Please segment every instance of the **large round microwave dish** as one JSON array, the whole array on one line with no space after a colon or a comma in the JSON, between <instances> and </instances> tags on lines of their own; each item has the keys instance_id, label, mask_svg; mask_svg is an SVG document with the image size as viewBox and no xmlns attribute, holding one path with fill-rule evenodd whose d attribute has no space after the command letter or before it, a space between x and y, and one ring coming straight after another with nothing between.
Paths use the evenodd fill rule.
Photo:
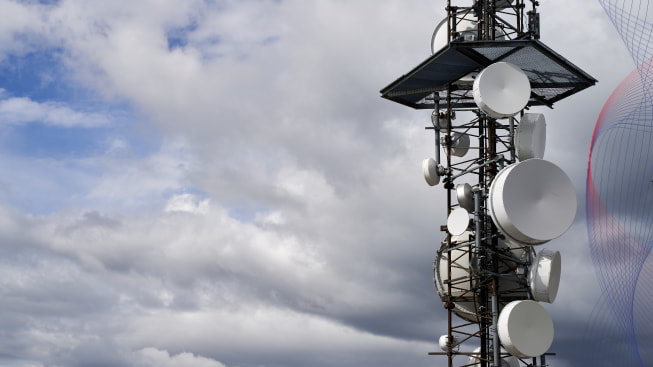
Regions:
<instances>
[{"instance_id":1,"label":"large round microwave dish","mask_svg":"<svg viewBox=\"0 0 653 367\"><path fill-rule=\"evenodd\" d=\"M480 321L477 310L480 305L473 301L455 301L454 304L454 308L453 310L456 315L462 319L474 323L479 323Z\"/></svg>"},{"instance_id":2,"label":"large round microwave dish","mask_svg":"<svg viewBox=\"0 0 653 367\"><path fill-rule=\"evenodd\" d=\"M534 300L541 302L553 303L557 295L561 277L561 256L559 251L545 250L539 252L535 260L531 266L528 277L529 287Z\"/></svg>"},{"instance_id":3,"label":"large round microwave dish","mask_svg":"<svg viewBox=\"0 0 653 367\"><path fill-rule=\"evenodd\" d=\"M423 175L425 180L429 186L433 186L437 185L440 181L440 176L438 171L437 162L432 158L428 158L423 160L422 165L422 169Z\"/></svg>"},{"instance_id":4,"label":"large round microwave dish","mask_svg":"<svg viewBox=\"0 0 653 367\"><path fill-rule=\"evenodd\" d=\"M437 25L434 31L431 42L431 51L433 55L448 45L448 20L446 17ZM457 21L456 28L457 32L461 34L464 40L469 41L474 41L477 37L477 23L475 20L465 19L458 19ZM457 17L462 17L463 13L458 13Z\"/></svg>"},{"instance_id":5,"label":"large round microwave dish","mask_svg":"<svg viewBox=\"0 0 653 367\"><path fill-rule=\"evenodd\" d=\"M448 286L445 282L449 279L447 269L447 262L450 253L452 262L452 279L456 280L452 287L452 295L458 299L454 303L454 313L461 318L470 322L479 322L477 311L478 306L474 300L475 296L470 290L475 284L475 280L472 275L470 265L470 255L469 251L473 246L473 232L467 231L463 235L457 236L452 236L451 240L453 245L460 245L465 243L469 243L469 247L463 247L450 252L446 251L447 242L443 243L435 263L434 274L434 280L438 294L442 300L448 299L449 295Z\"/></svg>"},{"instance_id":6,"label":"large round microwave dish","mask_svg":"<svg viewBox=\"0 0 653 367\"><path fill-rule=\"evenodd\" d=\"M431 41L431 54L434 54L448 45L448 38L447 40L448 32L447 26L448 22L448 18L444 18L436 27L433 33Z\"/></svg>"},{"instance_id":7,"label":"large round microwave dish","mask_svg":"<svg viewBox=\"0 0 653 367\"><path fill-rule=\"evenodd\" d=\"M525 113L517 128L515 136L515 146L517 158L521 161L534 158L543 158L546 144L546 122L543 114L535 113Z\"/></svg>"},{"instance_id":8,"label":"large round microwave dish","mask_svg":"<svg viewBox=\"0 0 653 367\"><path fill-rule=\"evenodd\" d=\"M450 251L446 251L446 237L440 250L436 263L436 286L439 294L443 299L448 293L447 280L449 279L447 269L447 264L450 253L452 266L451 275L454 280L452 290L452 296L460 296L468 293L476 284L476 280L473 276L473 268L476 261L474 235L474 231L466 231L462 235L452 236L451 241L452 245L456 246L464 244L468 245ZM518 276L514 271L516 267L515 263L505 260L500 262L499 267L499 271L503 275L499 280L499 288L515 296L520 296L527 297L527 290L522 286ZM524 246L518 247L507 241L503 240L499 240L498 247L499 253L502 253L504 257L510 256L521 262L525 261L528 253Z\"/></svg>"},{"instance_id":9,"label":"large round microwave dish","mask_svg":"<svg viewBox=\"0 0 653 367\"><path fill-rule=\"evenodd\" d=\"M456 315L462 319L474 323L478 323L480 319L479 318L477 312L478 304L473 300L460 300L453 302L454 307L453 310ZM438 293L442 292L441 288L442 284L438 285ZM470 299L474 296L465 297Z\"/></svg>"},{"instance_id":10,"label":"large round microwave dish","mask_svg":"<svg viewBox=\"0 0 653 367\"><path fill-rule=\"evenodd\" d=\"M447 285L449 278L448 276L447 265L450 255L452 264L451 275L453 280L452 285L452 290L451 295L456 297L467 293L472 287L473 280L470 268L471 251L473 243L451 251L446 251L446 243L441 249L440 255L437 260L438 264L437 274L438 278L437 283L441 296L449 294ZM457 245L472 242L472 231L465 231L462 235L452 236L451 243Z\"/></svg>"},{"instance_id":11,"label":"large round microwave dish","mask_svg":"<svg viewBox=\"0 0 653 367\"><path fill-rule=\"evenodd\" d=\"M445 18L437 25L433 33L431 41L431 53L434 54L448 45L447 37L448 35L447 22L448 18ZM466 13L458 13L457 17L458 21L456 25L456 29L462 36L465 41L472 41L477 39L478 27L476 20L464 19L460 19ZM503 40L506 38L504 29L497 27L495 29L495 40ZM510 4L505 4L504 7L510 6ZM501 8L498 4L496 8ZM506 3L509 1L502 1Z\"/></svg>"},{"instance_id":12,"label":"large round microwave dish","mask_svg":"<svg viewBox=\"0 0 653 367\"><path fill-rule=\"evenodd\" d=\"M479 304L475 303L476 296L473 291L477 284L477 280L472 270L476 261L475 251L474 232L466 231L463 235L451 237L452 246L467 245L451 251L446 251L447 244L445 239L435 261L434 272L434 280L437 292L442 300L448 299L449 293L447 282L448 278L447 264L450 253L452 262L451 275L453 280L451 294L456 299L453 303L454 307L453 311L459 317L467 321L475 323L479 322L478 310ZM500 271L503 275L499 281L499 287L502 292L508 293L513 297L526 299L528 295L528 289L520 285L527 280L520 281L520 276L504 264L500 266ZM500 251L512 252L513 256L523 261L527 253L523 248L513 248L507 241L499 240ZM507 302L501 302L499 306L500 311Z\"/></svg>"},{"instance_id":13,"label":"large round microwave dish","mask_svg":"<svg viewBox=\"0 0 653 367\"><path fill-rule=\"evenodd\" d=\"M514 65L506 62L498 62L487 67L475 78L473 85L473 95L476 105L489 116L496 119L511 117L518 113L526 107L530 98L531 90L530 83L526 75L521 69Z\"/></svg>"},{"instance_id":14,"label":"large round microwave dish","mask_svg":"<svg viewBox=\"0 0 653 367\"><path fill-rule=\"evenodd\" d=\"M553 341L554 332L552 320L547 311L541 305L534 301L526 300L522 301L514 301L505 306L501 312L498 321L498 332L501 343L510 354L521 358L536 357L545 353L550 347Z\"/></svg>"},{"instance_id":15,"label":"large round microwave dish","mask_svg":"<svg viewBox=\"0 0 653 367\"><path fill-rule=\"evenodd\" d=\"M491 185L489 195L489 207L492 220L502 233L511 239L521 243L533 245L544 243L560 236L570 227L575 217L577 207L576 194L570 179L559 167L552 163L541 159L531 159L508 166L500 171Z\"/></svg>"},{"instance_id":16,"label":"large round microwave dish","mask_svg":"<svg viewBox=\"0 0 653 367\"><path fill-rule=\"evenodd\" d=\"M431 54L434 54L448 46L448 33L447 18L444 18L435 29L431 41ZM457 18L456 30L464 41L474 41L477 39L478 27L476 20L472 20L465 18L463 19ZM472 84L477 75L477 72L472 72L460 78L458 81L466 84ZM469 16L458 12L457 17ZM501 33L499 38L503 39L505 37L503 33Z\"/></svg>"}]
</instances>

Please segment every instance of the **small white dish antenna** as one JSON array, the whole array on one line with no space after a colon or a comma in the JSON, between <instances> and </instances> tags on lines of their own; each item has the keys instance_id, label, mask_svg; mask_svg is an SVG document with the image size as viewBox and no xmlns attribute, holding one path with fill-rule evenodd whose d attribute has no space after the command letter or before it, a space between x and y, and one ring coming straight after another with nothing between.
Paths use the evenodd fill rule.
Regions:
<instances>
[{"instance_id":1,"label":"small white dish antenna","mask_svg":"<svg viewBox=\"0 0 653 367\"><path fill-rule=\"evenodd\" d=\"M455 132L450 132L451 146L451 155L453 156L462 157L466 155L469 150L470 144L470 139L469 135L461 133ZM445 137L441 137L441 143L444 148L445 141Z\"/></svg>"},{"instance_id":2,"label":"small white dish antenna","mask_svg":"<svg viewBox=\"0 0 653 367\"><path fill-rule=\"evenodd\" d=\"M536 257L531 266L528 277L528 281L531 292L535 301L553 303L557 295L561 277L561 256L559 251L545 250L539 252Z\"/></svg>"},{"instance_id":3,"label":"small white dish antenna","mask_svg":"<svg viewBox=\"0 0 653 367\"><path fill-rule=\"evenodd\" d=\"M463 208L456 208L449 214L447 222L447 227L450 234L455 236L459 236L466 232L470 224L470 219L469 212Z\"/></svg>"},{"instance_id":4,"label":"small white dish antenna","mask_svg":"<svg viewBox=\"0 0 653 367\"><path fill-rule=\"evenodd\" d=\"M478 347L472 351L473 356L469 356L468 361L468 367L480 367L481 363L480 362L481 349L482 348ZM502 356L501 361L501 367L519 367L520 365L518 358L511 356ZM501 348L502 355L509 353L503 348ZM488 353L492 353L491 351Z\"/></svg>"},{"instance_id":5,"label":"small white dish antenna","mask_svg":"<svg viewBox=\"0 0 653 367\"><path fill-rule=\"evenodd\" d=\"M422 165L422 170L424 178L429 186L434 186L438 184L440 180L439 168L436 161L432 158L428 158L423 160Z\"/></svg>"},{"instance_id":6,"label":"small white dish antenna","mask_svg":"<svg viewBox=\"0 0 653 367\"><path fill-rule=\"evenodd\" d=\"M446 111L436 111L434 110L431 115L431 120L433 124L439 126L441 130L447 130L448 128L448 115ZM452 111L451 116L452 125L453 125L453 121L456 119L456 115L455 111Z\"/></svg>"},{"instance_id":7,"label":"small white dish antenna","mask_svg":"<svg viewBox=\"0 0 653 367\"><path fill-rule=\"evenodd\" d=\"M434 126L436 125L442 129L446 129L447 127L447 119L445 118L441 118L439 117L440 113L440 111L434 110L431 115L431 120Z\"/></svg>"},{"instance_id":8,"label":"small white dish antenna","mask_svg":"<svg viewBox=\"0 0 653 367\"><path fill-rule=\"evenodd\" d=\"M464 183L456 186L456 194L457 200L460 206L465 209L469 212L474 212L475 208L475 203L474 194L472 190L472 186L468 183Z\"/></svg>"},{"instance_id":9,"label":"small white dish antenna","mask_svg":"<svg viewBox=\"0 0 653 367\"><path fill-rule=\"evenodd\" d=\"M546 124L544 115L537 113L525 113L517 128L515 135L515 148L517 158L521 161L534 158L543 158L546 144Z\"/></svg>"},{"instance_id":10,"label":"small white dish antenna","mask_svg":"<svg viewBox=\"0 0 653 367\"><path fill-rule=\"evenodd\" d=\"M542 244L560 236L570 227L575 217L577 208L576 193L570 179L559 167L552 163L541 159L531 159L513 164L500 171L491 185L489 195L489 207L492 220L504 235L517 242L532 245Z\"/></svg>"},{"instance_id":11,"label":"small white dish antenna","mask_svg":"<svg viewBox=\"0 0 653 367\"><path fill-rule=\"evenodd\" d=\"M447 352L448 350L447 344L448 340L449 340L448 335L442 335L439 339L439 346L441 350ZM454 341L452 345L453 350L458 350L459 348L459 338L455 335L453 335L453 339Z\"/></svg>"},{"instance_id":12,"label":"small white dish antenna","mask_svg":"<svg viewBox=\"0 0 653 367\"><path fill-rule=\"evenodd\" d=\"M514 301L505 306L501 312L498 321L498 332L501 343L510 354L521 358L536 357L545 353L550 347L553 341L554 332L552 320L546 309L537 302L528 300Z\"/></svg>"},{"instance_id":13,"label":"small white dish antenna","mask_svg":"<svg viewBox=\"0 0 653 367\"><path fill-rule=\"evenodd\" d=\"M530 98L531 88L528 78L524 72L516 66L512 64L504 62L498 62L487 67L474 79L473 90L474 100L478 107L489 116L496 119L512 117L526 107Z\"/></svg>"}]
</instances>

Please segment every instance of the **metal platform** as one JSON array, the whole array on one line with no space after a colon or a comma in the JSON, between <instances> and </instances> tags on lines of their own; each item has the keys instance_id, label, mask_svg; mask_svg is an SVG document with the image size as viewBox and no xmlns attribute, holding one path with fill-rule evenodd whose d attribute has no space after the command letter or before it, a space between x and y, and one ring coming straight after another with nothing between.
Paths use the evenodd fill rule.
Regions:
<instances>
[{"instance_id":1,"label":"metal platform","mask_svg":"<svg viewBox=\"0 0 653 367\"><path fill-rule=\"evenodd\" d=\"M528 106L542 105L552 107L554 103L596 84L597 80L549 48L538 40L504 40L498 41L453 42L448 46L427 59L408 73L381 90L382 97L416 109L434 109L436 100L446 101L447 89L450 82L452 86L452 108L476 108L472 93L472 83L469 74L480 71L491 64L502 61L516 65L524 71L530 80L532 92ZM445 107L445 102L441 102L440 106Z\"/></svg>"}]
</instances>

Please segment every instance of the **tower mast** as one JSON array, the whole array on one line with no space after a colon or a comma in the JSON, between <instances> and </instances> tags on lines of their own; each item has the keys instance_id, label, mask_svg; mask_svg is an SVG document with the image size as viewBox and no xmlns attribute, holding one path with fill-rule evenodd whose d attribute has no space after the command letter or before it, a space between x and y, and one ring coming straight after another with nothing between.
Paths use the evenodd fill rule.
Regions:
<instances>
[{"instance_id":1,"label":"tower mast","mask_svg":"<svg viewBox=\"0 0 653 367\"><path fill-rule=\"evenodd\" d=\"M456 0L446 0L447 17L434 31L431 41L432 55L409 72L381 90L382 97L413 108L432 110L430 130L435 134L435 157L423 161L423 172L428 185L435 186L441 182L446 192L447 224L440 227L447 235L440 244L433 267L435 285L447 314L448 332L439 339L441 351L428 354L447 356L449 367L453 367L455 357L469 358L463 365L486 367L537 365L545 366L548 346L535 345L542 340L530 341L522 335L510 335L502 324L511 322L510 314L529 307L534 314L541 315L545 326L548 315L536 302L553 302L558 284L533 285L538 275L534 269L541 261L559 274L560 255L543 250L539 255L531 245L545 242L562 234L566 229L542 225L546 235L527 234L511 222L509 203L503 203L502 190L509 190L506 175L522 180L527 167L539 165L557 177L567 177L556 165L542 160L543 147L517 145L516 139L524 136L535 141L541 137L544 118L541 114L525 113L528 109L539 106L551 107L557 102L595 84L596 80L540 42L538 2L534 0L466 0L472 3L462 7ZM572 220L575 213L575 194L572 186L573 206L568 205ZM512 206L529 205L528 198ZM570 190L564 182L558 189Z\"/></svg>"}]
</instances>

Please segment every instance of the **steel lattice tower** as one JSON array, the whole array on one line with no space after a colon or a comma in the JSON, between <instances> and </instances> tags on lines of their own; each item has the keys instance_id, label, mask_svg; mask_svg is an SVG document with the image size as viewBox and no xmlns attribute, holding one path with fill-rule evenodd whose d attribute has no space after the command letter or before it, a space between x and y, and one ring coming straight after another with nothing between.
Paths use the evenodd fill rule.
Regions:
<instances>
[{"instance_id":1,"label":"steel lattice tower","mask_svg":"<svg viewBox=\"0 0 653 367\"><path fill-rule=\"evenodd\" d=\"M503 167L515 163L515 131L520 119L513 117L503 120L491 118L474 103L469 76L496 62L505 61L518 66L527 74L532 90L526 109L536 106L552 107L554 103L595 84L596 80L540 42L538 2L534 0L467 0L472 5L462 6L446 0L446 45L441 49L434 49L432 55L409 72L381 90L382 97L416 109L432 109L430 130L435 134L435 159L446 194L447 215L460 206L456 201L458 184L469 183L474 197L471 207L473 235L453 242L450 232L441 244L434 266L434 279L447 313L448 326L446 352L433 352L429 355L447 355L448 366L452 367L455 356L474 356L481 367L500 367L502 355L497 329L497 319L502 306L513 300L532 298L526 281L525 270L531 263L534 253L530 245L522 248L524 256L518 258L501 249L502 236L488 214L488 191L496 175ZM454 156L459 133L471 140L470 156L464 159ZM463 342L472 343L480 348L479 354L460 351L454 345ZM452 279L452 273L461 263L467 264L469 275L461 279ZM538 366L536 358L520 361L525 365ZM460 119L470 115L469 122L453 124L453 120ZM543 355L539 362L542 367L546 363ZM447 232L447 227L442 225L441 230ZM506 281L508 272L513 275ZM434 32L432 43L437 40Z\"/></svg>"}]
</instances>

